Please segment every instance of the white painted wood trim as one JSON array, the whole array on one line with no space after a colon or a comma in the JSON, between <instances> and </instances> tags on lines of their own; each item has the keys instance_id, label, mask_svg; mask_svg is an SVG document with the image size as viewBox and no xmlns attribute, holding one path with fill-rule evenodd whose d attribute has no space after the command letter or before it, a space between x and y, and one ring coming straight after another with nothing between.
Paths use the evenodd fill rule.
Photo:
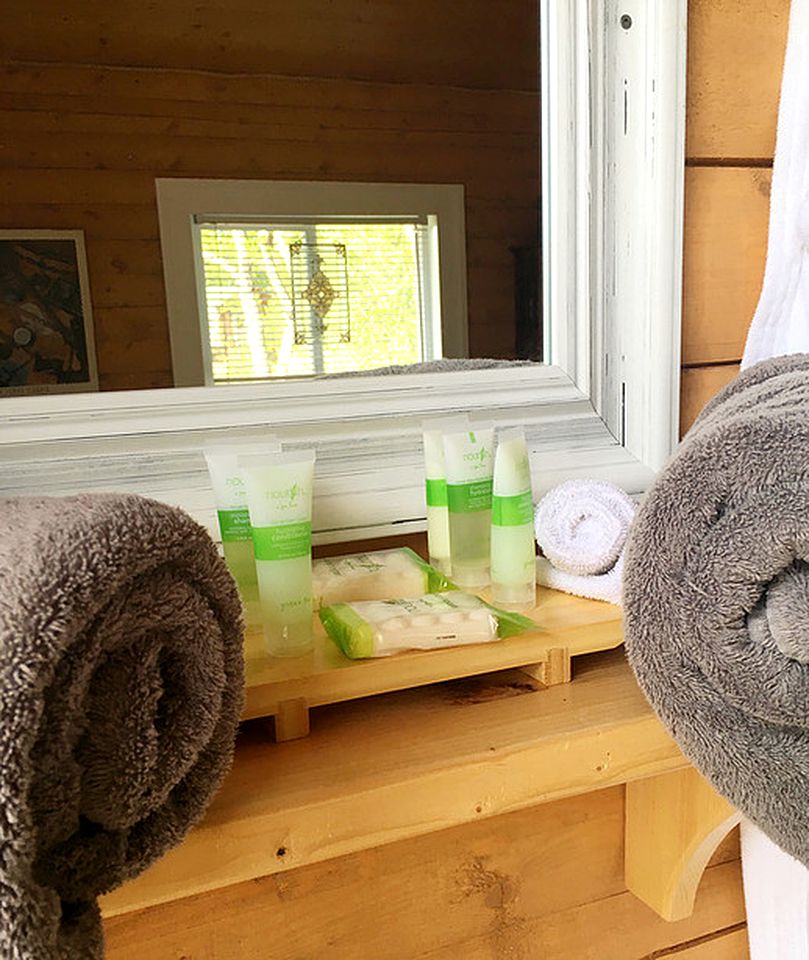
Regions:
<instances>
[{"instance_id":1,"label":"white painted wood trim","mask_svg":"<svg viewBox=\"0 0 809 960\"><path fill-rule=\"evenodd\" d=\"M601 322L601 413L620 441L641 461L659 470L678 441L679 417L685 118L685 87L687 0L604 0L604 15L613 28L605 31L602 57L603 87L611 92L602 135L605 178L601 208L612 235L604 244L603 281L595 288L602 293L595 311ZM631 17L631 25L621 26L621 17Z\"/></svg>"},{"instance_id":2,"label":"white painted wood trim","mask_svg":"<svg viewBox=\"0 0 809 960\"><path fill-rule=\"evenodd\" d=\"M323 401L321 380L216 389L194 388L77 396L68 406L49 397L4 401L0 451L0 496L27 493L65 494L86 490L129 490L183 506L216 533L213 499L201 451L208 443L253 440L259 450L263 439L272 433L293 447L312 446L318 451L314 523L320 542L421 529L424 521L421 425L424 419L450 416L460 409L469 411L473 421L493 421L499 428L522 424L526 428L538 494L571 475L604 477L639 493L650 479L649 471L617 444L589 403L561 369L536 364L528 367L331 380L329 403Z\"/></svg>"},{"instance_id":3,"label":"white painted wood trim","mask_svg":"<svg viewBox=\"0 0 809 960\"><path fill-rule=\"evenodd\" d=\"M565 0L542 0L544 91L557 93L545 116L545 298L551 365L475 371L300 381L236 387L200 388L2 400L0 407L0 494L64 493L82 489L127 489L183 506L214 530L212 497L199 449L211 440L254 438L274 432L291 444L316 446L318 458L314 523L318 540L346 540L424 528L421 419L469 410L473 419L526 425L537 495L568 476L590 476L613 480L635 494L643 490L675 444L678 398L684 113L685 0L595 0L573 4ZM620 14L632 8L633 26L627 33L620 25Z\"/></svg>"},{"instance_id":4,"label":"white painted wood trim","mask_svg":"<svg viewBox=\"0 0 809 960\"><path fill-rule=\"evenodd\" d=\"M280 181L178 178L160 178L155 180L175 386L200 386L206 383L206 366L204 358L208 348L201 324L200 295L193 235L193 216L270 217L406 215L419 214L438 217L438 259L440 274L440 305L441 339L444 358L469 356L466 279L466 240L464 190L463 185L439 184L351 183L317 181Z\"/></svg>"}]
</instances>

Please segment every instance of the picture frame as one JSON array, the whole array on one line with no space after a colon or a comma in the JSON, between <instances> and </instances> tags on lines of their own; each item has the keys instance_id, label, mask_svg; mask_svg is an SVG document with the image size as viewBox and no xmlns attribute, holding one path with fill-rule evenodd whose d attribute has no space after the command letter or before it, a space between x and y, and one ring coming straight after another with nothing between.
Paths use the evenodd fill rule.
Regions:
<instances>
[{"instance_id":1,"label":"picture frame","mask_svg":"<svg viewBox=\"0 0 809 960\"><path fill-rule=\"evenodd\" d=\"M96 360L95 341L84 235L82 230L0 229L0 397L95 391L99 389Z\"/></svg>"}]
</instances>

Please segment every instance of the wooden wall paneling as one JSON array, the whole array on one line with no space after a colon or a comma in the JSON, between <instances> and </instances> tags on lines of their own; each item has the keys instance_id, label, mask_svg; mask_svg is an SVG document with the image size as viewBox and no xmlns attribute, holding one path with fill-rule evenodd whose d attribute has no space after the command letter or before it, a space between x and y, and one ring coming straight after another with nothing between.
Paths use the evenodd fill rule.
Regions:
<instances>
[{"instance_id":1,"label":"wooden wall paneling","mask_svg":"<svg viewBox=\"0 0 809 960\"><path fill-rule=\"evenodd\" d=\"M739 363L689 368L682 369L681 376L680 431L683 436L690 427L703 407L719 390L733 379L739 373Z\"/></svg>"},{"instance_id":2,"label":"wooden wall paneling","mask_svg":"<svg viewBox=\"0 0 809 960\"><path fill-rule=\"evenodd\" d=\"M689 167L686 172L682 360L687 365L737 360L741 357L748 328L759 297L765 264L771 172L768 168L723 167Z\"/></svg>"},{"instance_id":3,"label":"wooden wall paneling","mask_svg":"<svg viewBox=\"0 0 809 960\"><path fill-rule=\"evenodd\" d=\"M97 333L97 352L99 365L112 382L118 382L117 378L138 371L151 376L171 370L170 348L165 307L115 307L95 309L94 316Z\"/></svg>"},{"instance_id":4,"label":"wooden wall paneling","mask_svg":"<svg viewBox=\"0 0 809 960\"><path fill-rule=\"evenodd\" d=\"M689 945L675 947L671 950L666 950L656 954L655 960L709 960L749 960L749 952L746 927L740 925L727 930L699 938Z\"/></svg>"},{"instance_id":5,"label":"wooden wall paneling","mask_svg":"<svg viewBox=\"0 0 809 960\"><path fill-rule=\"evenodd\" d=\"M513 262L508 248L532 242L538 234L538 105L536 92L304 78L216 75L185 71L122 69L79 65L31 64L0 66L0 188L7 203L0 205L0 225L11 227L79 227L86 232L92 297L95 307L102 389L150 386L172 382L167 335L156 332L156 319L165 303L154 194L154 177L170 175L461 182L467 191L470 343L478 355L509 356L514 352ZM134 323L132 307L148 311L141 323ZM132 334L145 329L149 335L139 347Z\"/></svg>"},{"instance_id":6,"label":"wooden wall paneling","mask_svg":"<svg viewBox=\"0 0 809 960\"><path fill-rule=\"evenodd\" d=\"M15 18L15 30L4 38L5 58L14 61L46 61L207 70L228 73L271 73L298 76L327 76L408 83L415 79L436 84L524 89L537 87L537 44L529 42L537 31L537 3L505 0L493 5L485 0L469 0L461 7L424 0L377 0L372 4L334 4L324 0L299 0L294 4L268 6L254 0L235 0L227 4L188 5L176 0L146 0L140 4L122 3L112 8L103 0L89 0L61 9L56 30L51 0L29 0Z\"/></svg>"},{"instance_id":7,"label":"wooden wall paneling","mask_svg":"<svg viewBox=\"0 0 809 960\"><path fill-rule=\"evenodd\" d=\"M459 86L434 86L411 76L410 83L347 82L334 78L231 75L197 71L122 69L80 65L0 63L0 109L29 111L56 110L63 114L119 114L124 100L127 113L140 116L161 116L208 119L246 123L261 121L270 106L280 123L391 129L488 130L505 132L539 126L535 90L508 89L484 90Z\"/></svg>"},{"instance_id":8,"label":"wooden wall paneling","mask_svg":"<svg viewBox=\"0 0 809 960\"><path fill-rule=\"evenodd\" d=\"M117 275L130 275L142 277L153 276L162 277L162 262L159 241L155 239L116 239L106 238L101 242L92 235L87 242L88 259L92 259L97 273L102 276Z\"/></svg>"},{"instance_id":9,"label":"wooden wall paneling","mask_svg":"<svg viewBox=\"0 0 809 960\"><path fill-rule=\"evenodd\" d=\"M789 16L789 0L690 0L688 14L687 129L686 154L691 160L773 158L777 107Z\"/></svg>"},{"instance_id":10,"label":"wooden wall paneling","mask_svg":"<svg viewBox=\"0 0 809 960\"><path fill-rule=\"evenodd\" d=\"M93 205L71 204L0 202L0 223L7 228L81 229L96 243L101 240L159 240L159 229L156 204L118 203Z\"/></svg>"},{"instance_id":11,"label":"wooden wall paneling","mask_svg":"<svg viewBox=\"0 0 809 960\"><path fill-rule=\"evenodd\" d=\"M619 787L490 819L382 847L107 920L108 960L134 960L141 957L192 957L196 960L289 960L325 956L339 960L372 957L387 960L446 960L518 957L523 960L632 960L744 922L736 847L727 843L707 872L694 916L677 924L664 923L624 889L622 870L623 789Z\"/></svg>"},{"instance_id":12,"label":"wooden wall paneling","mask_svg":"<svg viewBox=\"0 0 809 960\"><path fill-rule=\"evenodd\" d=\"M125 197L131 197L138 205L154 197L154 181L155 177L178 175L175 169L129 170L87 168L71 170L68 176L57 168L30 168L0 169L0 194L19 203L65 203L88 204L96 202L103 205L121 203ZM538 176L526 181L504 175L503 168L492 161L488 169L469 166L461 170L455 168L442 172L423 159L419 163L419 173L410 177L411 182L465 183L467 203L479 200L496 201L499 197L505 206L521 206L538 196L539 184ZM376 158L362 160L362 165L355 169L343 160L338 164L321 162L317 168L302 169L298 167L278 173L277 178L295 179L356 180L362 178L385 182L399 182L408 173L403 167L382 165ZM183 176L242 177L249 179L273 179L277 174L267 166L263 171L243 169L198 167L184 161ZM267 149L267 156L272 157L272 149Z\"/></svg>"},{"instance_id":13,"label":"wooden wall paneling","mask_svg":"<svg viewBox=\"0 0 809 960\"><path fill-rule=\"evenodd\" d=\"M14 129L28 151L41 147L47 134L59 134L67 143L77 133L88 139L91 147L95 136L124 136L132 144L134 135L146 137L197 138L246 141L268 141L324 145L356 143L358 132L382 144L431 145L447 144L459 150L480 147L516 152L525 161L524 151L535 144L530 122L522 129L492 129L478 121L475 127L465 121L454 125L451 116L440 122L402 124L400 115L390 110L386 123L368 123L368 111L349 113L342 123L335 124L330 112L321 109L307 112L293 107L293 117L287 118L273 105L250 107L253 116L236 118L222 105L222 118L189 118L179 103L172 101L156 101L166 113L156 116L139 113L144 107L128 99L117 99L114 111L98 112L98 101L87 103L84 113L75 103L67 104L49 96L44 107L24 110L18 98L13 109L0 109L0 129ZM17 136L5 146L16 146Z\"/></svg>"}]
</instances>

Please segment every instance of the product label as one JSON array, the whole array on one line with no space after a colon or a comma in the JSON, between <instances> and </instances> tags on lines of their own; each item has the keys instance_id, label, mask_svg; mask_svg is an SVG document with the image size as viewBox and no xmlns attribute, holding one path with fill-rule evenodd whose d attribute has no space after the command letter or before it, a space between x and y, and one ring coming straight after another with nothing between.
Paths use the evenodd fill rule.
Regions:
<instances>
[{"instance_id":1,"label":"product label","mask_svg":"<svg viewBox=\"0 0 809 960\"><path fill-rule=\"evenodd\" d=\"M483 480L460 484L447 484L447 491L448 506L451 513L464 513L485 511L492 508L492 497L493 481L491 477Z\"/></svg>"},{"instance_id":2,"label":"product label","mask_svg":"<svg viewBox=\"0 0 809 960\"><path fill-rule=\"evenodd\" d=\"M312 534L311 521L301 522L262 527L253 527L252 532L256 560L266 561L294 559L309 554L311 550L311 540Z\"/></svg>"},{"instance_id":3,"label":"product label","mask_svg":"<svg viewBox=\"0 0 809 960\"><path fill-rule=\"evenodd\" d=\"M443 507L448 505L447 483L445 479L428 479L426 481L426 500L427 506L436 507Z\"/></svg>"},{"instance_id":4,"label":"product label","mask_svg":"<svg viewBox=\"0 0 809 960\"><path fill-rule=\"evenodd\" d=\"M248 508L228 510L218 510L219 525L223 542L230 542L251 540L251 533L249 513Z\"/></svg>"},{"instance_id":5,"label":"product label","mask_svg":"<svg viewBox=\"0 0 809 960\"><path fill-rule=\"evenodd\" d=\"M492 524L499 526L520 526L533 523L533 506L531 492L526 490L524 493L513 496L493 496L492 503Z\"/></svg>"}]
</instances>

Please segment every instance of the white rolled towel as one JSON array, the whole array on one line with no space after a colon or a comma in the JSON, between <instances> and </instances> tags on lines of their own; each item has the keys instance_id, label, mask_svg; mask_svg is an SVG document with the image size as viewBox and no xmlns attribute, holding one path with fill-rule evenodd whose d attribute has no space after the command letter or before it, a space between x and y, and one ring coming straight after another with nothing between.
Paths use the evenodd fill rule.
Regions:
<instances>
[{"instance_id":1,"label":"white rolled towel","mask_svg":"<svg viewBox=\"0 0 809 960\"><path fill-rule=\"evenodd\" d=\"M582 596L619 604L621 600L621 584L623 565L623 550L635 509L633 501L623 490L606 481L576 479L562 483L547 493L537 505L535 517L535 529L537 541L544 555L537 559L537 582L549 587Z\"/></svg>"}]
</instances>

